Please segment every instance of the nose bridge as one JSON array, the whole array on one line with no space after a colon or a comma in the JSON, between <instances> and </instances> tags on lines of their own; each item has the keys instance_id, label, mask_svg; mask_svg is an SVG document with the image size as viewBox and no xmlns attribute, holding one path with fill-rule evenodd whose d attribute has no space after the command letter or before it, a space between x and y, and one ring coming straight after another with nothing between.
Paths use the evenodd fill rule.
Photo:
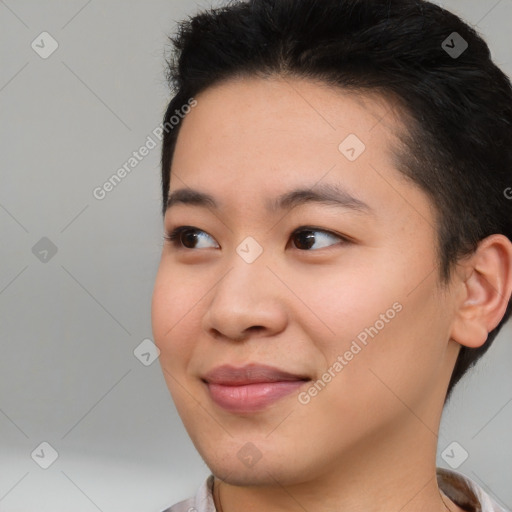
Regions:
<instances>
[{"instance_id":1,"label":"nose bridge","mask_svg":"<svg viewBox=\"0 0 512 512\"><path fill-rule=\"evenodd\" d=\"M245 331L253 327L262 327L272 330L279 329L284 320L284 312L277 295L276 283L272 283L272 274L267 267L269 261L266 252L258 242L251 237L246 237L236 248L235 252L227 260L227 270L212 291L212 295L205 317L205 330L214 329L233 339L243 337Z\"/></svg>"},{"instance_id":2,"label":"nose bridge","mask_svg":"<svg viewBox=\"0 0 512 512\"><path fill-rule=\"evenodd\" d=\"M256 304L265 302L265 295L269 292L268 281L270 273L267 267L268 261L262 247L258 244L259 249L255 245L255 241L245 240L237 246L235 251L226 261L228 269L222 280L218 284L214 291L214 301L218 304L225 303L234 310L239 310L253 308Z\"/></svg>"}]
</instances>

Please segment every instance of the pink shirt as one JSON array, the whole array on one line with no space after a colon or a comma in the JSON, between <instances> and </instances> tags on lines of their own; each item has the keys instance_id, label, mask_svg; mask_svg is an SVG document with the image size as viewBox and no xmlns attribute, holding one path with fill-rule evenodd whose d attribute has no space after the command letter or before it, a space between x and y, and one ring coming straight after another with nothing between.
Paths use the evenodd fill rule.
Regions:
<instances>
[{"instance_id":1,"label":"pink shirt","mask_svg":"<svg viewBox=\"0 0 512 512\"><path fill-rule=\"evenodd\" d=\"M460 507L469 512L511 512L501 506L475 482L463 474L456 471L438 467L436 472L439 487L444 494ZM213 475L210 475L200 486L195 496L179 502L172 506L161 512L216 512L212 494L213 480Z\"/></svg>"}]
</instances>

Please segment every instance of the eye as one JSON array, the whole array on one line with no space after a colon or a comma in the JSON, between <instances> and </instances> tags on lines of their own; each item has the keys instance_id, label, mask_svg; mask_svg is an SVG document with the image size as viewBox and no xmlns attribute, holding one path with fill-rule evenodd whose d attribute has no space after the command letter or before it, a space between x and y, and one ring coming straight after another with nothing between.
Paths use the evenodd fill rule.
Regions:
<instances>
[{"instance_id":1,"label":"eye","mask_svg":"<svg viewBox=\"0 0 512 512\"><path fill-rule=\"evenodd\" d=\"M164 236L165 240L171 242L175 247L188 249L205 248L204 241L207 238L213 241L213 238L205 232L199 229L189 226L180 226ZM199 247L193 245L199 241L200 243Z\"/></svg>"},{"instance_id":2,"label":"eye","mask_svg":"<svg viewBox=\"0 0 512 512\"><path fill-rule=\"evenodd\" d=\"M295 240L294 246L300 250L307 251L317 244L316 249L321 249L336 244L329 244L329 238L343 244L351 242L348 238L325 230L308 226L304 226L295 230L291 236L291 240ZM208 239L214 242L214 239L204 231L190 226L179 226L163 237L177 248L184 249L195 249L208 248ZM219 248L215 241L214 248ZM320 236L314 234L319 232Z\"/></svg>"},{"instance_id":3,"label":"eye","mask_svg":"<svg viewBox=\"0 0 512 512\"><path fill-rule=\"evenodd\" d=\"M301 250L309 250L318 242L316 249L321 249L333 244L329 244L329 238L338 241L342 240L342 243L349 243L348 239L340 235L335 234L328 231L311 227L301 227L293 232L291 236L292 240L298 241L298 243L294 243L295 247ZM314 234L320 232L320 236Z\"/></svg>"}]
</instances>

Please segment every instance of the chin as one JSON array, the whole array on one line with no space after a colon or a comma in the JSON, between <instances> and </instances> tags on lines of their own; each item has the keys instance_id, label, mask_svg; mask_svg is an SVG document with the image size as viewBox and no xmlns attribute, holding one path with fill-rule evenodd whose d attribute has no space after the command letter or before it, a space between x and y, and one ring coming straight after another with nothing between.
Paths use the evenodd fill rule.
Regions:
<instances>
[{"instance_id":1,"label":"chin","mask_svg":"<svg viewBox=\"0 0 512 512\"><path fill-rule=\"evenodd\" d=\"M237 447L231 448L223 446L222 453L200 453L203 459L210 470L217 478L231 485L240 486L276 486L276 481L283 485L289 485L298 483L308 479L301 476L302 470L306 475L308 471L297 466L291 467L289 462L293 457L287 457L283 454L276 453L276 450L270 450L270 455L261 454L261 458L251 460L250 456L252 449L249 443L240 448L236 442Z\"/></svg>"},{"instance_id":2,"label":"chin","mask_svg":"<svg viewBox=\"0 0 512 512\"><path fill-rule=\"evenodd\" d=\"M228 468L220 464L218 469L216 465L212 467L209 466L212 473L218 478L229 485L238 486L256 486L275 485L275 480L281 480L277 477L272 478L273 473L260 470L245 468L247 469L240 469L240 467L230 467Z\"/></svg>"}]
</instances>

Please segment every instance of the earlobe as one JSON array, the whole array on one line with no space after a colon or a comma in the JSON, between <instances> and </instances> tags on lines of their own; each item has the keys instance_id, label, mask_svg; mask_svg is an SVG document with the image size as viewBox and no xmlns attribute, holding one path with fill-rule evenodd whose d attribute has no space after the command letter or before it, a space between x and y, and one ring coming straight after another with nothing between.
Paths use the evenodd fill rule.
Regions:
<instances>
[{"instance_id":1,"label":"earlobe","mask_svg":"<svg viewBox=\"0 0 512 512\"><path fill-rule=\"evenodd\" d=\"M505 236L497 234L488 237L480 242L475 253L462 264L464 268L466 277L460 280L457 284L462 290L456 306L455 318L452 325L451 338L462 345L473 348L479 347L485 343L489 333L499 324L505 313L512 294L512 242Z\"/></svg>"}]
</instances>

